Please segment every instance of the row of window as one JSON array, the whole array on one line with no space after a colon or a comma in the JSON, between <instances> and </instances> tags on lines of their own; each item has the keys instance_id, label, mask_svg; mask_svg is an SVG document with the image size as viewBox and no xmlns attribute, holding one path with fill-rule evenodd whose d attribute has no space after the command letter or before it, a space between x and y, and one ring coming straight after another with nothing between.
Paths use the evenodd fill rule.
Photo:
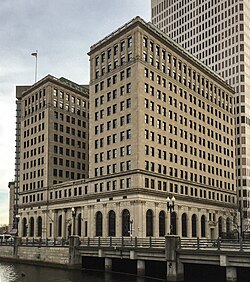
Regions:
<instances>
[{"instance_id":1,"label":"row of window","mask_svg":"<svg viewBox=\"0 0 250 282\"><path fill-rule=\"evenodd\" d=\"M116 84L118 81L118 76L122 82L125 78L125 72L127 80L132 74L131 69L130 67L126 69L126 73L125 70L120 71L120 75L118 75L116 74L111 77L108 77L106 81L106 86L107 88L111 86ZM95 92L96 94L99 90L100 88L100 91L104 90L105 86L105 81L101 81L101 82L95 85ZM123 88L124 90L124 85ZM125 91L120 91L123 92ZM97 104L96 102L95 104Z\"/></svg>"},{"instance_id":2,"label":"row of window","mask_svg":"<svg viewBox=\"0 0 250 282\"><path fill-rule=\"evenodd\" d=\"M178 141L174 140L170 138L169 141L169 148L174 148L172 149L180 150L180 152L188 153L188 154L199 157L199 159L202 159L210 161L220 165L220 166L224 165L226 167L230 168L230 164L232 169L234 168L234 160L232 161L228 160L227 158L223 159L224 158L218 156L217 154L215 155L209 152L206 153L205 151L195 148L197 147L189 146L181 142L180 142L178 146ZM151 155L152 157L156 156L160 159L167 159L167 155L166 151L147 145L145 145L145 155ZM191 168L196 168L197 166L197 162L192 160L190 160L190 164L189 164ZM187 159L186 157L180 156L181 157L181 161ZM187 161L182 161L185 163Z\"/></svg>"},{"instance_id":3,"label":"row of window","mask_svg":"<svg viewBox=\"0 0 250 282\"><path fill-rule=\"evenodd\" d=\"M118 156L118 152L120 157L124 157L126 155L131 155L132 153L132 149L131 145L126 145L128 146L123 146L119 148L121 149L114 148L116 149L108 150L106 153L106 158L107 160L116 159ZM95 163L103 162L105 160L105 156L104 152L102 152L98 154L95 154Z\"/></svg>"},{"instance_id":4,"label":"row of window","mask_svg":"<svg viewBox=\"0 0 250 282\"><path fill-rule=\"evenodd\" d=\"M199 175L196 173L191 172L189 173L185 170L180 169L171 167L168 168L168 170L166 165L158 164L154 162L151 162L146 160L145 163L145 170L153 172L156 172L164 175L168 175L174 177L192 181L193 182L195 182L206 185L212 185L214 186L216 182L216 186L221 188L230 190L230 189L234 190L234 184L224 181L224 187L223 185L223 181L221 180L216 180L215 182L214 178L208 177L204 175ZM230 172L226 172L226 177L222 179L229 179L230 181ZM233 172L232 175L232 180L234 177ZM217 170L215 171L219 174ZM222 178L222 174L221 172L221 176Z\"/></svg>"},{"instance_id":5,"label":"row of window","mask_svg":"<svg viewBox=\"0 0 250 282\"><path fill-rule=\"evenodd\" d=\"M108 181L105 184L104 182L96 183L94 186L94 191L95 193L100 192L104 192L106 188L106 191L113 191L118 189L131 188L132 183L131 182L131 178L122 178L118 180ZM119 188L118 186L119 184Z\"/></svg>"},{"instance_id":6,"label":"row of window","mask_svg":"<svg viewBox=\"0 0 250 282\"><path fill-rule=\"evenodd\" d=\"M126 109L130 109L131 107L131 98L128 98L128 99L121 101L120 104L114 104L111 106L107 107L106 111L106 115L109 116L113 114L119 113L118 112L118 111L122 112L123 111ZM95 121L100 120L98 119L103 119L105 116L105 110L103 109L95 113Z\"/></svg>"},{"instance_id":7,"label":"row of window","mask_svg":"<svg viewBox=\"0 0 250 282\"><path fill-rule=\"evenodd\" d=\"M28 168L36 167L36 165L39 166L44 164L44 157L42 157L37 159L31 160L30 161L25 163L24 161L23 165L23 170L30 169Z\"/></svg>"},{"instance_id":8,"label":"row of window","mask_svg":"<svg viewBox=\"0 0 250 282\"><path fill-rule=\"evenodd\" d=\"M71 157L85 160L86 156L86 154L78 151L76 151L72 149L70 151L70 149L58 146L55 145L54 148L54 153L57 154L68 156L72 156Z\"/></svg>"},{"instance_id":9,"label":"row of window","mask_svg":"<svg viewBox=\"0 0 250 282\"><path fill-rule=\"evenodd\" d=\"M36 137L32 138L29 140L23 142L24 149L29 147L30 146L36 145L38 142L38 144L42 142L44 142L45 135L43 134L41 135L40 135ZM29 135L26 134L29 134L28 130L24 132L24 136L25 134L24 138L28 138ZM33 136L33 133L31 133L31 136Z\"/></svg>"},{"instance_id":10,"label":"row of window","mask_svg":"<svg viewBox=\"0 0 250 282\"><path fill-rule=\"evenodd\" d=\"M117 163L115 163L111 165L107 165L106 168L106 174L105 172L105 168L104 166L98 167L97 166L94 170L94 174L96 177L99 176L109 175L111 173L116 173L120 172L129 171L132 169L132 164L131 160L127 160L129 161L120 162L119 167ZM117 169L119 168L119 170Z\"/></svg>"},{"instance_id":11,"label":"row of window","mask_svg":"<svg viewBox=\"0 0 250 282\"><path fill-rule=\"evenodd\" d=\"M164 135L162 135L157 132L152 131L147 129L145 129L145 133L144 133L146 141L147 140L149 140L158 144L167 145L167 137ZM222 145L215 144L215 151L221 153L219 154L224 154L224 155L229 157L234 158L234 151L221 146ZM172 134L170 137L174 137L172 135L178 136L178 131L176 126L169 125L169 133ZM187 134L182 131L181 132L180 136L183 138L187 139ZM206 152L202 150L198 150L202 152L200 155L205 159L206 157ZM212 143L212 141L208 147L212 148L213 147ZM201 145L202 143L205 147L205 143L202 142ZM193 139L189 139L192 141L193 141ZM186 148L186 152L188 152L187 150Z\"/></svg>"},{"instance_id":12,"label":"row of window","mask_svg":"<svg viewBox=\"0 0 250 282\"><path fill-rule=\"evenodd\" d=\"M42 99L43 100L46 94L45 89L46 88L39 90L39 92L37 92L34 94L33 94L25 99L24 102L25 107L31 105L31 103L34 103Z\"/></svg>"},{"instance_id":13,"label":"row of window","mask_svg":"<svg viewBox=\"0 0 250 282\"><path fill-rule=\"evenodd\" d=\"M152 178L147 178L146 176L145 181L145 188L155 189L165 191L172 193L179 194L207 199L220 201L224 202L235 203L235 196L230 195L223 193L211 191L207 191L207 189L197 188L189 186L180 185L176 183L168 182L166 181L156 180Z\"/></svg>"},{"instance_id":14,"label":"row of window","mask_svg":"<svg viewBox=\"0 0 250 282\"><path fill-rule=\"evenodd\" d=\"M43 193L37 193L35 194L27 196L29 195L27 195L22 197L22 203L26 203L39 202L44 200L43 195Z\"/></svg>"},{"instance_id":15,"label":"row of window","mask_svg":"<svg viewBox=\"0 0 250 282\"><path fill-rule=\"evenodd\" d=\"M35 114L35 115L29 118L26 118L24 121L24 127L31 125L36 122L39 121L38 129L40 132L41 128L40 129L41 125L40 121L45 118L45 111L43 111L38 114Z\"/></svg>"},{"instance_id":16,"label":"row of window","mask_svg":"<svg viewBox=\"0 0 250 282\"><path fill-rule=\"evenodd\" d=\"M153 66L157 68L162 70L162 72L173 78L186 86L190 89L196 92L206 98L213 101L213 103L217 104L224 109L232 113L233 111L232 107L233 103L232 97L225 93L221 89L214 85L203 77L200 77L200 73L196 75L196 72L190 68L187 68L187 66L168 53L167 58L168 56L168 61L172 67L167 67L167 72L165 62L160 67L160 63L159 59L155 59L153 54L148 56L147 43L148 38L144 37L144 46L147 50L143 52L143 58L145 62L149 62ZM162 85L166 87L166 79L157 75L157 83ZM163 51L166 52L162 49L162 57L165 58ZM150 41L150 44L154 45L154 43ZM156 56L157 54L157 48L156 50ZM144 74L147 75L147 73Z\"/></svg>"},{"instance_id":17,"label":"row of window","mask_svg":"<svg viewBox=\"0 0 250 282\"><path fill-rule=\"evenodd\" d=\"M64 92L60 90L60 92L58 89L54 88L53 93L53 100L59 103L59 104L64 103L69 106L71 105L72 106L83 109L88 108L88 104L86 101L74 96Z\"/></svg>"},{"instance_id":18,"label":"row of window","mask_svg":"<svg viewBox=\"0 0 250 282\"><path fill-rule=\"evenodd\" d=\"M75 161L61 158L54 157L53 160L53 164L56 165L69 167L73 168L77 168L79 170L84 170L86 169L86 165L84 163L76 162Z\"/></svg>"},{"instance_id":19,"label":"row of window","mask_svg":"<svg viewBox=\"0 0 250 282\"><path fill-rule=\"evenodd\" d=\"M40 146L37 148L32 149L29 151L27 151L23 153L23 157L24 159L35 156L41 154L45 153L44 152L44 146Z\"/></svg>"}]
</instances>

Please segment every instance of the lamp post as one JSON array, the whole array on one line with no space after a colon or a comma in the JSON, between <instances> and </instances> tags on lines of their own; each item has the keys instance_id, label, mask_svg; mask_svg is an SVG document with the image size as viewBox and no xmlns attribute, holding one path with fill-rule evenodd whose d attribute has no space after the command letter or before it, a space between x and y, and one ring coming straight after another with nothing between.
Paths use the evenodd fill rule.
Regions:
<instances>
[{"instance_id":1,"label":"lamp post","mask_svg":"<svg viewBox=\"0 0 250 282\"><path fill-rule=\"evenodd\" d=\"M131 238L132 236L133 224L133 220L131 220L129 221L130 227L130 232L129 230L130 233Z\"/></svg>"},{"instance_id":2,"label":"lamp post","mask_svg":"<svg viewBox=\"0 0 250 282\"><path fill-rule=\"evenodd\" d=\"M16 236L18 236L18 232L19 224L20 216L18 213L15 217L15 224L16 232Z\"/></svg>"},{"instance_id":3,"label":"lamp post","mask_svg":"<svg viewBox=\"0 0 250 282\"><path fill-rule=\"evenodd\" d=\"M76 211L74 207L73 206L71 210L72 214L72 235L75 235L75 221Z\"/></svg>"},{"instance_id":4,"label":"lamp post","mask_svg":"<svg viewBox=\"0 0 250 282\"><path fill-rule=\"evenodd\" d=\"M175 198L174 196L170 199L171 198L167 197L167 209L170 213L170 235L173 235L173 231L172 218L172 213L174 209Z\"/></svg>"}]
</instances>

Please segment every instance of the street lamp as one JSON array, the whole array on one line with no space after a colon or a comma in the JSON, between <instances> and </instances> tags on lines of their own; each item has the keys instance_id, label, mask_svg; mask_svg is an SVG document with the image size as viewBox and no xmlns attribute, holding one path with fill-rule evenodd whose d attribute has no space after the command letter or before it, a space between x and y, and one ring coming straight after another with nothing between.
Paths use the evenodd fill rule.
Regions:
<instances>
[{"instance_id":1,"label":"street lamp","mask_svg":"<svg viewBox=\"0 0 250 282\"><path fill-rule=\"evenodd\" d=\"M171 198L167 197L167 209L170 213L170 235L173 235L173 231L172 218L172 213L174 210L175 197L174 196L170 199Z\"/></svg>"},{"instance_id":2,"label":"street lamp","mask_svg":"<svg viewBox=\"0 0 250 282\"><path fill-rule=\"evenodd\" d=\"M18 232L19 224L20 216L18 213L15 217L15 224L16 232L16 236L18 236Z\"/></svg>"},{"instance_id":3,"label":"street lamp","mask_svg":"<svg viewBox=\"0 0 250 282\"><path fill-rule=\"evenodd\" d=\"M75 222L76 210L73 206L71 210L72 216L72 235L75 235Z\"/></svg>"},{"instance_id":4,"label":"street lamp","mask_svg":"<svg viewBox=\"0 0 250 282\"><path fill-rule=\"evenodd\" d=\"M133 220L131 220L129 221L130 227L130 236L132 237L133 224Z\"/></svg>"}]
</instances>

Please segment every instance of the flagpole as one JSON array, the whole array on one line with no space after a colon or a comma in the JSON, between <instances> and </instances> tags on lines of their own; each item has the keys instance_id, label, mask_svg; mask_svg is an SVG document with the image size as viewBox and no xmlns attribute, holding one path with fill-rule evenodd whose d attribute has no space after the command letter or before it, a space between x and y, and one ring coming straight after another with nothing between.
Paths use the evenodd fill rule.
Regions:
<instances>
[{"instance_id":1,"label":"flagpole","mask_svg":"<svg viewBox=\"0 0 250 282\"><path fill-rule=\"evenodd\" d=\"M36 55L37 53L36 57L35 68L35 84L37 80L37 64L38 54L38 50L36 50Z\"/></svg>"},{"instance_id":2,"label":"flagpole","mask_svg":"<svg viewBox=\"0 0 250 282\"><path fill-rule=\"evenodd\" d=\"M35 56L36 59L35 64L35 84L37 80L37 74L38 62L37 64L38 57L37 59L38 55L38 50L35 50L37 51L30 54L33 56Z\"/></svg>"}]
</instances>

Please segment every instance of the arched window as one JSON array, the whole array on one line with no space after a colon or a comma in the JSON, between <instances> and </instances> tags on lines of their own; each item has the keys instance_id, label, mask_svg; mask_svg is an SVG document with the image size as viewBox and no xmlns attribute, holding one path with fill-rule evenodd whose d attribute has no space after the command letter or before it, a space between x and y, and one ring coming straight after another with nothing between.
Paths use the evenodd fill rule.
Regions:
<instances>
[{"instance_id":1,"label":"arched window","mask_svg":"<svg viewBox=\"0 0 250 282\"><path fill-rule=\"evenodd\" d=\"M227 218L226 221L226 232L229 233L230 233L231 229L231 227L230 218Z\"/></svg>"},{"instance_id":2,"label":"arched window","mask_svg":"<svg viewBox=\"0 0 250 282\"><path fill-rule=\"evenodd\" d=\"M197 237L197 217L194 213L192 216L192 237Z\"/></svg>"},{"instance_id":3,"label":"arched window","mask_svg":"<svg viewBox=\"0 0 250 282\"><path fill-rule=\"evenodd\" d=\"M170 228L170 234L173 235L177 235L177 217L175 212L171 212L171 213L170 217L171 215L170 223L171 221Z\"/></svg>"},{"instance_id":4,"label":"arched window","mask_svg":"<svg viewBox=\"0 0 250 282\"><path fill-rule=\"evenodd\" d=\"M116 216L114 211L112 209L109 213L108 220L108 236L114 236L112 237L116 236Z\"/></svg>"},{"instance_id":5,"label":"arched window","mask_svg":"<svg viewBox=\"0 0 250 282\"><path fill-rule=\"evenodd\" d=\"M102 214L99 210L96 214L96 236L102 236Z\"/></svg>"},{"instance_id":6,"label":"arched window","mask_svg":"<svg viewBox=\"0 0 250 282\"><path fill-rule=\"evenodd\" d=\"M30 225L29 223L30 227L30 232L29 236L32 237L34 237L34 219L32 216L30 219Z\"/></svg>"},{"instance_id":7,"label":"arched window","mask_svg":"<svg viewBox=\"0 0 250 282\"><path fill-rule=\"evenodd\" d=\"M77 235L81 237L82 225L82 217L81 212L77 217Z\"/></svg>"},{"instance_id":8,"label":"arched window","mask_svg":"<svg viewBox=\"0 0 250 282\"><path fill-rule=\"evenodd\" d=\"M160 236L165 236L166 225L165 218L165 212L163 211L162 210L159 214L159 236L162 237Z\"/></svg>"},{"instance_id":9,"label":"arched window","mask_svg":"<svg viewBox=\"0 0 250 282\"><path fill-rule=\"evenodd\" d=\"M150 210L147 210L146 215L146 236L153 236L153 214L152 210L148 209Z\"/></svg>"},{"instance_id":10,"label":"arched window","mask_svg":"<svg viewBox=\"0 0 250 282\"><path fill-rule=\"evenodd\" d=\"M27 227L28 229L27 223L27 219L25 218L23 218L22 225L22 236L25 237L27 236Z\"/></svg>"},{"instance_id":11,"label":"arched window","mask_svg":"<svg viewBox=\"0 0 250 282\"><path fill-rule=\"evenodd\" d=\"M218 236L221 237L222 237L222 228L223 222L222 221L222 217L219 217L218 222Z\"/></svg>"},{"instance_id":12,"label":"arched window","mask_svg":"<svg viewBox=\"0 0 250 282\"><path fill-rule=\"evenodd\" d=\"M40 215L37 220L37 233L38 237L42 237L42 218Z\"/></svg>"},{"instance_id":13,"label":"arched window","mask_svg":"<svg viewBox=\"0 0 250 282\"><path fill-rule=\"evenodd\" d=\"M62 215L59 215L58 220L58 237L62 237ZM70 237L70 234L69 235Z\"/></svg>"},{"instance_id":14,"label":"arched window","mask_svg":"<svg viewBox=\"0 0 250 282\"><path fill-rule=\"evenodd\" d=\"M182 215L182 237L187 237L187 215L188 214L184 213Z\"/></svg>"},{"instance_id":15,"label":"arched window","mask_svg":"<svg viewBox=\"0 0 250 282\"><path fill-rule=\"evenodd\" d=\"M126 209L122 211L122 236L129 236L130 234L130 214L128 210Z\"/></svg>"},{"instance_id":16,"label":"arched window","mask_svg":"<svg viewBox=\"0 0 250 282\"><path fill-rule=\"evenodd\" d=\"M206 219L205 215L202 215L201 218L201 237L206 237Z\"/></svg>"}]
</instances>

